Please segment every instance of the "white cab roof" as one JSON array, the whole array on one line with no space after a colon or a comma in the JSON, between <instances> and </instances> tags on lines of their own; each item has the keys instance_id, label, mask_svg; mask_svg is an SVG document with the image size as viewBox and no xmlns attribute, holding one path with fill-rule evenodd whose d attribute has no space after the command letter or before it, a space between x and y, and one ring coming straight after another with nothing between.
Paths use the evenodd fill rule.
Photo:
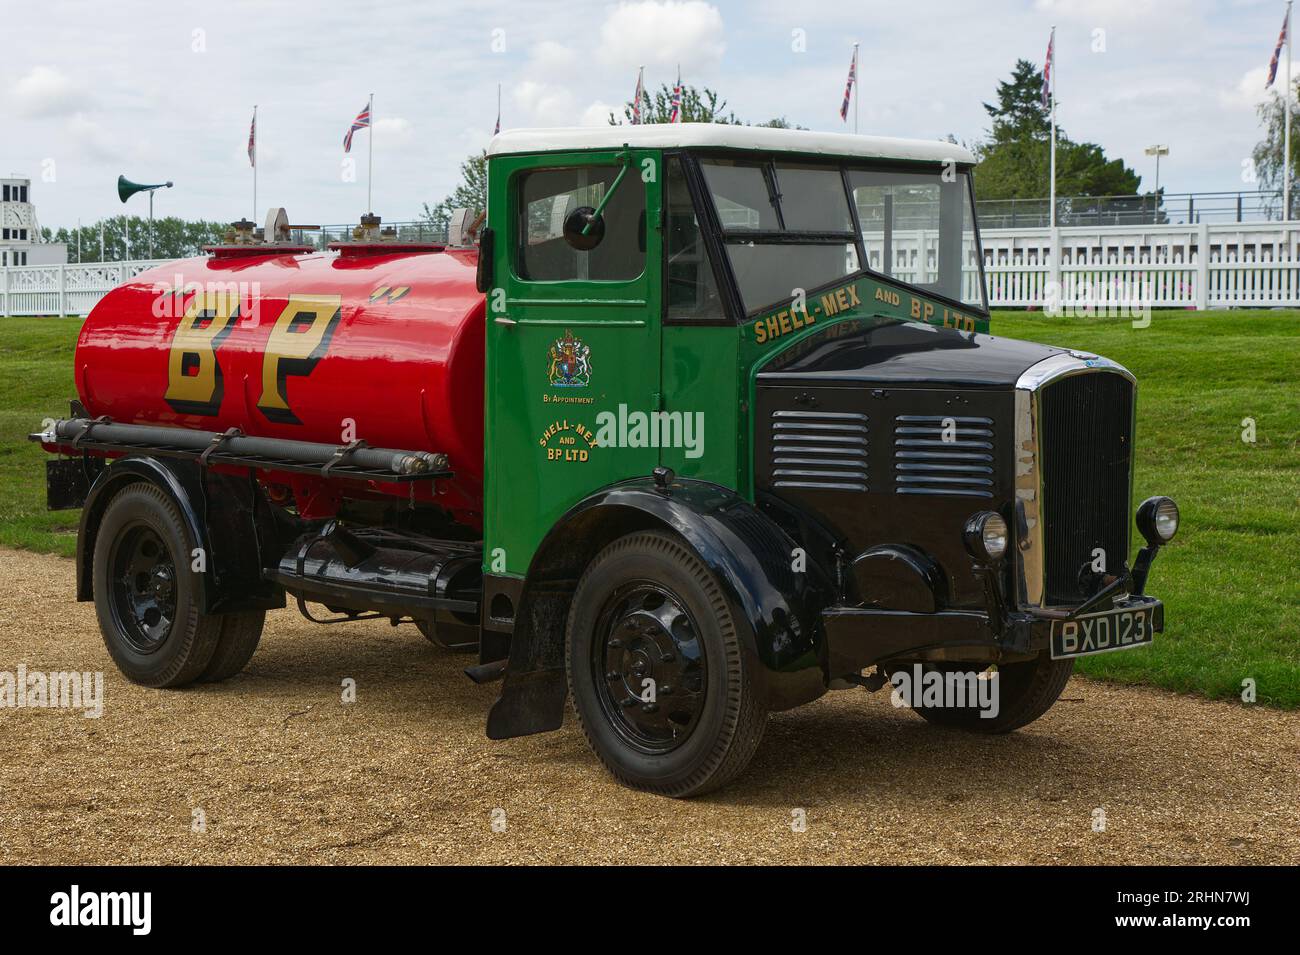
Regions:
<instances>
[{"instance_id":1,"label":"white cab roof","mask_svg":"<svg viewBox=\"0 0 1300 955\"><path fill-rule=\"evenodd\" d=\"M709 123L683 123L506 130L492 138L487 151L490 156L513 154L596 149L616 149L624 145L642 148L709 148L787 152L842 157L942 162L975 163L975 156L964 147L947 142Z\"/></svg>"}]
</instances>

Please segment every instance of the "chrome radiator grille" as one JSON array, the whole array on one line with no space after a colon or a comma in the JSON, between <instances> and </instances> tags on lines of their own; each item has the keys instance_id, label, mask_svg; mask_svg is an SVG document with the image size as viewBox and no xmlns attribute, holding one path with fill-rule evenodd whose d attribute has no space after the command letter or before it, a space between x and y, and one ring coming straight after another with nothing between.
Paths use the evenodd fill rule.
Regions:
<instances>
[{"instance_id":1,"label":"chrome radiator grille","mask_svg":"<svg viewBox=\"0 0 1300 955\"><path fill-rule=\"evenodd\" d=\"M1039 410L1044 530L1044 595L1046 605L1077 603L1089 596L1081 582L1099 549L1104 552L1106 572L1115 573L1128 556L1132 462L1134 385L1121 374L1096 372L1065 376L1045 384L1039 398Z\"/></svg>"}]
</instances>

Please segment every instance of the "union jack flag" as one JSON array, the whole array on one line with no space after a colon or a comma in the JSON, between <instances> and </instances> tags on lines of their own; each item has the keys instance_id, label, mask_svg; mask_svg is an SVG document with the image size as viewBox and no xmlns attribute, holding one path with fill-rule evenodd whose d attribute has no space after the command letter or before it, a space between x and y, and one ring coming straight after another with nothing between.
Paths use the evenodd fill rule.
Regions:
<instances>
[{"instance_id":1,"label":"union jack flag","mask_svg":"<svg viewBox=\"0 0 1300 955\"><path fill-rule=\"evenodd\" d=\"M639 124L643 123L643 117L642 102L644 95L644 67L639 70L635 93L631 119L632 124Z\"/></svg>"},{"instance_id":2,"label":"union jack flag","mask_svg":"<svg viewBox=\"0 0 1300 955\"><path fill-rule=\"evenodd\" d=\"M855 46L848 75L844 96L840 112L842 121L846 121L853 89L856 82L857 56L857 47Z\"/></svg>"},{"instance_id":3,"label":"union jack flag","mask_svg":"<svg viewBox=\"0 0 1300 955\"><path fill-rule=\"evenodd\" d=\"M1041 101L1044 109L1050 108L1050 102L1053 94L1052 89L1052 72L1054 60L1054 27L1049 38L1049 45L1047 50L1043 72L1043 82L1041 90Z\"/></svg>"},{"instance_id":4,"label":"union jack flag","mask_svg":"<svg viewBox=\"0 0 1300 955\"><path fill-rule=\"evenodd\" d=\"M256 163L256 108L253 114L248 142L248 154L251 166L255 167Z\"/></svg>"},{"instance_id":5,"label":"union jack flag","mask_svg":"<svg viewBox=\"0 0 1300 955\"><path fill-rule=\"evenodd\" d=\"M1286 42L1289 28L1289 18L1290 12L1289 7L1275 48L1270 63L1268 77L1265 87L1266 90L1273 85L1278 68L1280 56L1283 47Z\"/></svg>"},{"instance_id":6,"label":"union jack flag","mask_svg":"<svg viewBox=\"0 0 1300 955\"><path fill-rule=\"evenodd\" d=\"M669 123L678 123L682 122L682 110L683 88L679 68L677 82L673 90L673 94L671 103L672 107Z\"/></svg>"},{"instance_id":7,"label":"union jack flag","mask_svg":"<svg viewBox=\"0 0 1300 955\"><path fill-rule=\"evenodd\" d=\"M353 136L357 130L371 127L371 115L369 103L358 114L352 123L343 141L345 154L350 152Z\"/></svg>"}]
</instances>

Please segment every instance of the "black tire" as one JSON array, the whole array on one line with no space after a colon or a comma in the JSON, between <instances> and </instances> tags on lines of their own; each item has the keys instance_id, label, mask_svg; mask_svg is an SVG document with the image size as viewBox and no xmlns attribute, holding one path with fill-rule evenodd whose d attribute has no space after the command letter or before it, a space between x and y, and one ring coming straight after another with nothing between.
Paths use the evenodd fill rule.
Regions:
<instances>
[{"instance_id":1,"label":"black tire","mask_svg":"<svg viewBox=\"0 0 1300 955\"><path fill-rule=\"evenodd\" d=\"M149 483L136 483L124 488L110 501L96 535L92 569L94 597L99 624L108 652L122 673L133 682L154 688L177 687L194 682L208 667L218 646L223 618L198 612L196 576L191 570L192 543L177 508L165 494Z\"/></svg>"},{"instance_id":2,"label":"black tire","mask_svg":"<svg viewBox=\"0 0 1300 955\"><path fill-rule=\"evenodd\" d=\"M216 649L209 663L198 678L198 682L216 682L224 680L242 671L256 651L264 627L266 612L262 610L228 613L220 616L221 628Z\"/></svg>"},{"instance_id":3,"label":"black tire","mask_svg":"<svg viewBox=\"0 0 1300 955\"><path fill-rule=\"evenodd\" d=\"M929 706L915 707L913 711L932 724L986 734L1005 734L1020 728L1034 721L1048 711L1059 697L1073 669L1074 659L1054 660L1044 650L1035 659L1019 663L999 664L996 671L985 678L997 681L998 714L990 718L982 718L979 709L972 707L943 707ZM959 664L941 664L926 666L944 673L979 673L983 671Z\"/></svg>"},{"instance_id":4,"label":"black tire","mask_svg":"<svg viewBox=\"0 0 1300 955\"><path fill-rule=\"evenodd\" d=\"M592 750L616 779L631 787L673 797L695 796L722 786L744 770L762 739L766 717L736 628L719 583L695 554L677 538L666 533L648 532L626 536L610 544L594 558L578 583L567 623L566 666L574 711ZM633 701L630 679L640 685L655 680L655 702Z\"/></svg>"}]
</instances>

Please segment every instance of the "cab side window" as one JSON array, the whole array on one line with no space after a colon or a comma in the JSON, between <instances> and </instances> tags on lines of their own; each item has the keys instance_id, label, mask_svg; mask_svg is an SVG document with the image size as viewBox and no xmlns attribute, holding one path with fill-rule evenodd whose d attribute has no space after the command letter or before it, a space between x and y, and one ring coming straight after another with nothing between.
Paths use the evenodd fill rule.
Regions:
<instances>
[{"instance_id":1,"label":"cab side window","mask_svg":"<svg viewBox=\"0 0 1300 955\"><path fill-rule=\"evenodd\" d=\"M515 263L516 272L521 279L536 281L578 280L595 281L625 281L638 278L645 270L646 197L644 184L634 168L629 171L603 210L604 237L594 248L584 251L573 248L564 237L565 221L580 208L596 209L611 188L622 166L602 165L538 170L521 175L518 187L520 218Z\"/></svg>"},{"instance_id":2,"label":"cab side window","mask_svg":"<svg viewBox=\"0 0 1300 955\"><path fill-rule=\"evenodd\" d=\"M703 241L700 224L690 196L680 159L668 159L665 202L667 230L665 238L667 318L670 323L717 322L723 319L723 309L709 255Z\"/></svg>"}]
</instances>

